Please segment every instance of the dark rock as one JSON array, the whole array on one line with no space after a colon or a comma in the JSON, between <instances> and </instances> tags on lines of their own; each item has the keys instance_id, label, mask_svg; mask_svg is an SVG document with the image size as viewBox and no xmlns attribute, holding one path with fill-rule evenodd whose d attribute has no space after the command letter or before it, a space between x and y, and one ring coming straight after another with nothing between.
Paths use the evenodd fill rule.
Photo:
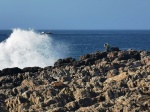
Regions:
<instances>
[{"instance_id":1,"label":"dark rock","mask_svg":"<svg viewBox=\"0 0 150 112\"><path fill-rule=\"evenodd\" d=\"M120 83L120 87L128 88L128 87L127 83L126 83L122 81Z\"/></svg>"},{"instance_id":2,"label":"dark rock","mask_svg":"<svg viewBox=\"0 0 150 112\"><path fill-rule=\"evenodd\" d=\"M18 94L18 90L15 88L13 88L12 91L13 92L11 93L14 97L15 96Z\"/></svg>"},{"instance_id":3,"label":"dark rock","mask_svg":"<svg viewBox=\"0 0 150 112\"><path fill-rule=\"evenodd\" d=\"M92 56L90 57L96 60L105 58L107 55L107 53L105 52L97 52L93 54L91 54Z\"/></svg>"},{"instance_id":4,"label":"dark rock","mask_svg":"<svg viewBox=\"0 0 150 112\"><path fill-rule=\"evenodd\" d=\"M19 86L21 83L19 80L18 82L14 82L13 85L15 87Z\"/></svg>"},{"instance_id":5,"label":"dark rock","mask_svg":"<svg viewBox=\"0 0 150 112\"><path fill-rule=\"evenodd\" d=\"M1 69L0 71L0 77L3 76Z\"/></svg>"},{"instance_id":6,"label":"dark rock","mask_svg":"<svg viewBox=\"0 0 150 112\"><path fill-rule=\"evenodd\" d=\"M60 80L63 82L70 81L71 81L71 80L70 76L66 75L68 76L62 76Z\"/></svg>"},{"instance_id":7,"label":"dark rock","mask_svg":"<svg viewBox=\"0 0 150 112\"><path fill-rule=\"evenodd\" d=\"M20 73L24 73L23 72L20 68L17 67L13 67L15 68L7 68L3 69L1 73L3 74L1 75L12 75Z\"/></svg>"},{"instance_id":8,"label":"dark rock","mask_svg":"<svg viewBox=\"0 0 150 112\"><path fill-rule=\"evenodd\" d=\"M121 64L116 63L112 63L112 65L114 69L117 69L123 66L119 65Z\"/></svg>"},{"instance_id":9,"label":"dark rock","mask_svg":"<svg viewBox=\"0 0 150 112\"><path fill-rule=\"evenodd\" d=\"M81 65L85 65L85 61L75 61L74 63L73 61L73 66L78 67L83 66Z\"/></svg>"},{"instance_id":10,"label":"dark rock","mask_svg":"<svg viewBox=\"0 0 150 112\"><path fill-rule=\"evenodd\" d=\"M150 74L150 56L150 52L138 51L131 50L119 51L116 48L115 51L103 52L98 51L94 53L81 56L79 60L76 60L72 58L61 59L56 62L54 66L49 66L44 68L36 67L27 67L23 69L15 68L7 68L1 71L0 72L0 111L9 111L14 112L31 111L41 112L50 111L58 112L77 111L77 112L84 111L89 111L93 112L104 111L115 111L113 112L122 111L128 112L133 111L149 111L150 103Z\"/></svg>"},{"instance_id":11,"label":"dark rock","mask_svg":"<svg viewBox=\"0 0 150 112\"><path fill-rule=\"evenodd\" d=\"M51 76L51 80L54 81L58 81L56 78L52 77Z\"/></svg>"},{"instance_id":12,"label":"dark rock","mask_svg":"<svg viewBox=\"0 0 150 112\"><path fill-rule=\"evenodd\" d=\"M140 52L134 51L123 51L118 54L118 59L121 60L126 60L131 59L140 60L141 59Z\"/></svg>"},{"instance_id":13,"label":"dark rock","mask_svg":"<svg viewBox=\"0 0 150 112\"><path fill-rule=\"evenodd\" d=\"M91 55L89 54L85 54L87 55L82 56L81 55L79 60L84 60L91 57Z\"/></svg>"},{"instance_id":14,"label":"dark rock","mask_svg":"<svg viewBox=\"0 0 150 112\"><path fill-rule=\"evenodd\" d=\"M31 94L33 93L30 91L26 91L22 93L22 95L24 98L29 99Z\"/></svg>"},{"instance_id":15,"label":"dark rock","mask_svg":"<svg viewBox=\"0 0 150 112\"><path fill-rule=\"evenodd\" d=\"M107 79L103 77L101 79L100 77L100 82L103 82Z\"/></svg>"},{"instance_id":16,"label":"dark rock","mask_svg":"<svg viewBox=\"0 0 150 112\"><path fill-rule=\"evenodd\" d=\"M110 89L105 92L105 97L106 101L109 101L114 98L114 94Z\"/></svg>"},{"instance_id":17,"label":"dark rock","mask_svg":"<svg viewBox=\"0 0 150 112\"><path fill-rule=\"evenodd\" d=\"M78 101L78 105L81 107L85 107L90 106L94 103L93 102L91 98L82 98L84 99L79 99Z\"/></svg>"},{"instance_id":18,"label":"dark rock","mask_svg":"<svg viewBox=\"0 0 150 112\"><path fill-rule=\"evenodd\" d=\"M15 78L14 77L13 82L14 87L16 87L20 85L22 81L23 80L18 79L20 78Z\"/></svg>"},{"instance_id":19,"label":"dark rock","mask_svg":"<svg viewBox=\"0 0 150 112\"><path fill-rule=\"evenodd\" d=\"M57 97L56 95L56 99L59 103L60 102L64 105L68 103L69 102L73 101L75 99L71 96L67 95L63 93L60 93Z\"/></svg>"},{"instance_id":20,"label":"dark rock","mask_svg":"<svg viewBox=\"0 0 150 112\"><path fill-rule=\"evenodd\" d=\"M0 112L7 112L6 107L5 99L7 98L5 94L0 94Z\"/></svg>"},{"instance_id":21,"label":"dark rock","mask_svg":"<svg viewBox=\"0 0 150 112\"><path fill-rule=\"evenodd\" d=\"M54 63L55 68L56 67L65 66L73 63L75 60L74 58L67 58L65 59L60 59Z\"/></svg>"},{"instance_id":22,"label":"dark rock","mask_svg":"<svg viewBox=\"0 0 150 112\"><path fill-rule=\"evenodd\" d=\"M140 52L136 51L129 51L129 55L132 56L130 57L136 60L141 60L141 57Z\"/></svg>"},{"instance_id":23,"label":"dark rock","mask_svg":"<svg viewBox=\"0 0 150 112\"><path fill-rule=\"evenodd\" d=\"M21 82L24 78L23 75L25 74L18 74L17 77Z\"/></svg>"},{"instance_id":24,"label":"dark rock","mask_svg":"<svg viewBox=\"0 0 150 112\"><path fill-rule=\"evenodd\" d=\"M80 60L85 60L90 58L91 59L97 60L100 59L107 57L107 53L105 52L96 52L96 53L84 55L85 56L80 56L79 60L82 61Z\"/></svg>"},{"instance_id":25,"label":"dark rock","mask_svg":"<svg viewBox=\"0 0 150 112\"><path fill-rule=\"evenodd\" d=\"M34 73L39 71L41 68L39 67L26 67L21 70L24 72L30 72Z\"/></svg>"},{"instance_id":26,"label":"dark rock","mask_svg":"<svg viewBox=\"0 0 150 112\"><path fill-rule=\"evenodd\" d=\"M100 96L99 101L102 102L106 100L104 96Z\"/></svg>"},{"instance_id":27,"label":"dark rock","mask_svg":"<svg viewBox=\"0 0 150 112\"><path fill-rule=\"evenodd\" d=\"M13 78L9 76L6 76L2 77L0 81L2 84L11 83L13 82Z\"/></svg>"},{"instance_id":28,"label":"dark rock","mask_svg":"<svg viewBox=\"0 0 150 112\"><path fill-rule=\"evenodd\" d=\"M54 64L55 67L59 67L62 66L63 60L64 59L61 59L57 60Z\"/></svg>"},{"instance_id":29,"label":"dark rock","mask_svg":"<svg viewBox=\"0 0 150 112\"><path fill-rule=\"evenodd\" d=\"M7 98L5 94L0 94L0 101L3 101Z\"/></svg>"},{"instance_id":30,"label":"dark rock","mask_svg":"<svg viewBox=\"0 0 150 112\"><path fill-rule=\"evenodd\" d=\"M120 52L118 55L118 60L126 60L130 59L131 56L126 52Z\"/></svg>"},{"instance_id":31,"label":"dark rock","mask_svg":"<svg viewBox=\"0 0 150 112\"><path fill-rule=\"evenodd\" d=\"M111 46L110 51L120 51L118 47L112 47Z\"/></svg>"},{"instance_id":32,"label":"dark rock","mask_svg":"<svg viewBox=\"0 0 150 112\"><path fill-rule=\"evenodd\" d=\"M27 99L22 97L18 97L18 103L20 104L28 102L28 100Z\"/></svg>"},{"instance_id":33,"label":"dark rock","mask_svg":"<svg viewBox=\"0 0 150 112\"><path fill-rule=\"evenodd\" d=\"M24 88L23 86L19 92L23 93L29 89L26 85Z\"/></svg>"},{"instance_id":34,"label":"dark rock","mask_svg":"<svg viewBox=\"0 0 150 112\"><path fill-rule=\"evenodd\" d=\"M88 66L89 65L93 65L95 63L95 59L91 58L88 58L83 61L85 61L85 65Z\"/></svg>"},{"instance_id":35,"label":"dark rock","mask_svg":"<svg viewBox=\"0 0 150 112\"><path fill-rule=\"evenodd\" d=\"M52 66L46 66L48 67L44 67L44 70L52 70Z\"/></svg>"}]
</instances>

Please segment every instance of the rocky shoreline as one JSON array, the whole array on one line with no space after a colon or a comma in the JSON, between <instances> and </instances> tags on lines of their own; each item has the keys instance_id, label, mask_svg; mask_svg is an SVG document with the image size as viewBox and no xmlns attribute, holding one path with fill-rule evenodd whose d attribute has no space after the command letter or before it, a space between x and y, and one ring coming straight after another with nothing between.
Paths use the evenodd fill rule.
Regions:
<instances>
[{"instance_id":1,"label":"rocky shoreline","mask_svg":"<svg viewBox=\"0 0 150 112\"><path fill-rule=\"evenodd\" d=\"M79 61L72 58L60 59L56 62L55 62L54 66L49 66L44 68L36 67L27 67L22 69L18 68L7 68L0 71L0 112L68 112L108 112L150 112L150 52L146 51L124 50L125 51L120 51L104 52L98 51L94 53L84 55L79 58Z\"/></svg>"}]
</instances>

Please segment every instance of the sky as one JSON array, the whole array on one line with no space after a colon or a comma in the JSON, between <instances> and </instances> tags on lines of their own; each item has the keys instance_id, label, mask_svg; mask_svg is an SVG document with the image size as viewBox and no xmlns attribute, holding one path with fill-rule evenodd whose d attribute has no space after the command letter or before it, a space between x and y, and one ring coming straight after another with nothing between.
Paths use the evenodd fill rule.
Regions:
<instances>
[{"instance_id":1,"label":"sky","mask_svg":"<svg viewBox=\"0 0 150 112\"><path fill-rule=\"evenodd\" d=\"M25 28L24 29L28 28L37 29L71 30L150 30L150 0L1 0L0 3L0 29Z\"/></svg>"}]
</instances>

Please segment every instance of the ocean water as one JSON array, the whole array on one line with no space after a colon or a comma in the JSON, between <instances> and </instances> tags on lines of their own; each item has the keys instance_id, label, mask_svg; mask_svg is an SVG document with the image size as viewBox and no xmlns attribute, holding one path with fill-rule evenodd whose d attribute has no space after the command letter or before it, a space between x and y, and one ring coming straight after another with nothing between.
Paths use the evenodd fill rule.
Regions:
<instances>
[{"instance_id":1,"label":"ocean water","mask_svg":"<svg viewBox=\"0 0 150 112\"><path fill-rule=\"evenodd\" d=\"M18 67L22 68L30 66L38 66L43 67L53 65L55 61L56 61L61 58L73 57L74 58L79 59L80 56L85 54L94 52L99 51L104 51L104 46L103 48L104 43L108 43L113 47L118 47L122 50L126 50L131 48L137 50L150 50L150 31L148 30L129 30L131 31L124 30L113 30L115 31L109 30L51 30L52 34L44 35L40 33L43 32L49 32L49 30L29 30L19 29L16 29L12 30L0 30L0 68L1 69L8 67Z\"/></svg>"}]
</instances>

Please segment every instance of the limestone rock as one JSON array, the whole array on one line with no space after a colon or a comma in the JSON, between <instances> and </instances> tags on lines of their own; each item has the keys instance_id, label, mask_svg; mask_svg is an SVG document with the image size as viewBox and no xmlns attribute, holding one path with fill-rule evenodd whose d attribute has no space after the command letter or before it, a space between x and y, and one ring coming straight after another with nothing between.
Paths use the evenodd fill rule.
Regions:
<instances>
[{"instance_id":1,"label":"limestone rock","mask_svg":"<svg viewBox=\"0 0 150 112\"><path fill-rule=\"evenodd\" d=\"M150 57L150 52L146 51L124 50L125 51L118 50L114 50L116 51L104 52L98 51L94 53L88 54L80 57L78 61L72 58L60 59L55 62L54 66L49 66L44 68L36 67L28 67L21 69L16 67L14 68L7 68L0 71L0 111L9 112L65 112L69 111L82 112L119 112L149 112L150 110Z\"/></svg>"}]
</instances>

